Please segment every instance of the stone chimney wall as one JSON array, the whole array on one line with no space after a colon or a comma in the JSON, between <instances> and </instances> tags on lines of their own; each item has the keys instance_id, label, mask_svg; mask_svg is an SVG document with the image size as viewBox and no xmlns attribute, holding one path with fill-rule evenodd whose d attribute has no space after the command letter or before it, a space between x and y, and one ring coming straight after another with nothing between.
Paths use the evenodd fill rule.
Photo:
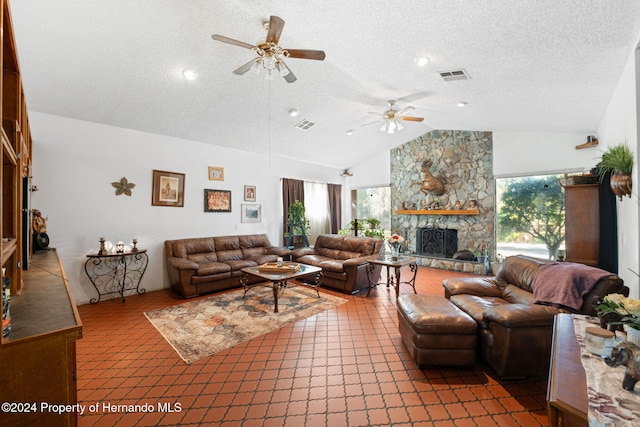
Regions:
<instances>
[{"instance_id":1,"label":"stone chimney wall","mask_svg":"<svg viewBox=\"0 0 640 427\"><path fill-rule=\"evenodd\" d=\"M458 229L458 250L467 249L474 253L479 251L482 241L486 242L490 259L495 259L495 187L492 165L492 132L484 132L442 130L435 130L391 150L391 232L400 234L406 238L410 252L415 253L416 247L416 229L429 226ZM399 209L435 209L437 204L442 209L454 209L457 201L461 203L463 209L469 209L471 200L476 201L479 211L478 215L419 215L396 214ZM444 183L444 191L443 195L425 194L420 190L423 179L422 165L427 159L431 161L430 173ZM419 258L420 265L463 271L474 271L479 269L466 263L448 261L439 259Z\"/></svg>"}]
</instances>

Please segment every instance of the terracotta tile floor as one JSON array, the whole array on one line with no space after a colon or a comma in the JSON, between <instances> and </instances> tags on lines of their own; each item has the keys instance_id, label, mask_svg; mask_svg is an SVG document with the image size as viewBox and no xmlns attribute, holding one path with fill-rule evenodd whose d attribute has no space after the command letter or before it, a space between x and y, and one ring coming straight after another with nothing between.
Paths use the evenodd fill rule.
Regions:
<instances>
[{"instance_id":1,"label":"terracotta tile floor","mask_svg":"<svg viewBox=\"0 0 640 427\"><path fill-rule=\"evenodd\" d=\"M334 427L349 426L546 426L548 422L545 406L546 381L502 382L492 378L482 363L471 369L418 369L402 344L398 331L394 291L382 286L367 294L345 295L326 289L322 291L347 298L350 302L187 366L143 315L143 311L183 303L183 299L166 290L127 297L125 304L116 299L79 307L84 337L77 342L78 399L90 411L79 417L79 426L330 426ZM441 279L465 274L419 267L417 293L443 295ZM401 292L412 292L407 286Z\"/></svg>"}]
</instances>

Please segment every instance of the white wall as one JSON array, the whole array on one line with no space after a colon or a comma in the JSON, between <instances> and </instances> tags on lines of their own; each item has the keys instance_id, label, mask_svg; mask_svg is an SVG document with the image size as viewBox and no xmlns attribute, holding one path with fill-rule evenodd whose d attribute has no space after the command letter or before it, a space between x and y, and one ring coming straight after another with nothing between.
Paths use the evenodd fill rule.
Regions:
<instances>
[{"instance_id":1,"label":"white wall","mask_svg":"<svg viewBox=\"0 0 640 427\"><path fill-rule=\"evenodd\" d=\"M498 178L529 175L561 173L573 171L588 171L598 163L600 154L596 146L577 150L575 147L586 142L588 134L529 132L493 132L494 153L493 162L494 176Z\"/></svg>"},{"instance_id":2,"label":"white wall","mask_svg":"<svg viewBox=\"0 0 640 427\"><path fill-rule=\"evenodd\" d=\"M601 143L605 146L614 145L625 142L630 146L635 155L635 164L633 172L634 190L631 198L626 197L621 201L617 202L618 217L619 267L619 274L630 288L632 297L639 298L639 287L638 276L632 272L639 272L639 216L638 207L639 201L637 188L639 183L638 162L637 152L639 148L638 127L640 123L638 115L638 103L640 99L640 85L638 81L640 77L640 59L635 58L640 55L637 51L631 54L601 123L598 132Z\"/></svg>"},{"instance_id":3,"label":"white wall","mask_svg":"<svg viewBox=\"0 0 640 427\"><path fill-rule=\"evenodd\" d=\"M51 247L58 250L75 299L79 305L97 296L83 269L87 253L97 251L99 236L115 243L120 240L126 243L135 238L139 240L138 247L147 249L150 261L141 286L150 291L168 287L163 258L163 242L167 239L234 234L267 233L273 245L282 243L282 212L281 177L342 184L340 170L299 163L255 153L97 124L34 112L29 112L33 139L33 185L37 185L39 191L32 193L32 208L40 210L47 219ZM152 173L154 169L186 174L184 207L151 207ZM256 185L256 203L262 204L262 223L241 223L240 210L244 185ZM232 190L232 213L204 213L204 189ZM132 196L115 196L115 189L111 184L123 177L136 184ZM208 166L224 167L224 181L208 181Z\"/></svg>"}]
</instances>

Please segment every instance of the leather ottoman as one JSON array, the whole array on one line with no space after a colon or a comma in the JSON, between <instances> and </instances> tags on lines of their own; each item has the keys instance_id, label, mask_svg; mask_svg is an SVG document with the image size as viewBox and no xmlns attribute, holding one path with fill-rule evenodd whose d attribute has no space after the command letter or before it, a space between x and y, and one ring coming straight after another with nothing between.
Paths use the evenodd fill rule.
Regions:
<instances>
[{"instance_id":1,"label":"leather ottoman","mask_svg":"<svg viewBox=\"0 0 640 427\"><path fill-rule=\"evenodd\" d=\"M475 361L477 341L477 325L474 319L454 305L448 300L442 297L417 294L403 294L397 300L397 308L400 334L404 343L415 362L420 366L430 365L449 366L457 366L472 365Z\"/></svg>"}]
</instances>

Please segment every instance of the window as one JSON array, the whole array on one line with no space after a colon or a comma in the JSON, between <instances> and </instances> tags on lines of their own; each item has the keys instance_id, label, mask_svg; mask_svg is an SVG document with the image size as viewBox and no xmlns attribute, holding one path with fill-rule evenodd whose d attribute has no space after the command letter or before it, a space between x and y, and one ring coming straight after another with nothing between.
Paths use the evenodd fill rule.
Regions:
<instances>
[{"instance_id":1,"label":"window","mask_svg":"<svg viewBox=\"0 0 640 427\"><path fill-rule=\"evenodd\" d=\"M496 223L497 255L504 257L519 254L529 255L540 258L556 259L564 251L565 216L563 191L557 179L563 175L545 175L496 179L496 192L497 210Z\"/></svg>"},{"instance_id":2,"label":"window","mask_svg":"<svg viewBox=\"0 0 640 427\"><path fill-rule=\"evenodd\" d=\"M352 197L355 207L354 217L361 221L365 221L368 219L373 218L380 221L380 227L384 230L385 236L390 236L391 220L390 211L391 201L391 194L390 187L379 187L353 190Z\"/></svg>"}]
</instances>

